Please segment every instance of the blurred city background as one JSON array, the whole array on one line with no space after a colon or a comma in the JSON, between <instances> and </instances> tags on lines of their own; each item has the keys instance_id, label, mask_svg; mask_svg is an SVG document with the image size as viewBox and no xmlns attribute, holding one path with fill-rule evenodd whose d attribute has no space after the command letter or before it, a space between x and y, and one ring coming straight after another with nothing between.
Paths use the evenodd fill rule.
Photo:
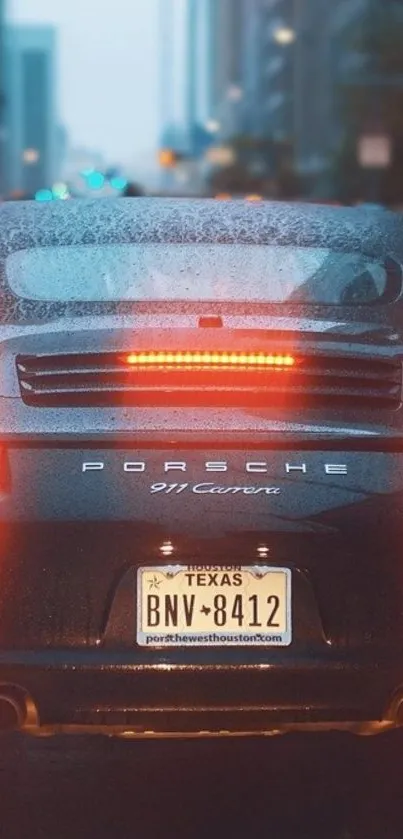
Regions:
<instances>
[{"instance_id":1,"label":"blurred city background","mask_svg":"<svg viewBox=\"0 0 403 839\"><path fill-rule=\"evenodd\" d=\"M317 201L346 204L380 204L398 208L403 207L403 0L104 0L0 0L0 193L3 200L33 199L45 201L92 195L163 194L212 196L223 199L237 198Z\"/></svg>"}]
</instances>

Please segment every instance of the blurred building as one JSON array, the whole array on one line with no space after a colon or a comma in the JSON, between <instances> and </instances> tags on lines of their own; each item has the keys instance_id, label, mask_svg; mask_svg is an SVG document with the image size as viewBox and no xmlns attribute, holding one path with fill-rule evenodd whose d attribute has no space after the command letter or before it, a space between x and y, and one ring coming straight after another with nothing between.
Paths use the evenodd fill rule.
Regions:
<instances>
[{"instance_id":1,"label":"blurred building","mask_svg":"<svg viewBox=\"0 0 403 839\"><path fill-rule=\"evenodd\" d=\"M207 59L204 70L206 78L206 102L209 120L216 125L220 138L225 139L241 132L243 127L245 41L244 35L245 13L250 4L244 0L206 0L205 5L206 55Z\"/></svg>"},{"instance_id":2,"label":"blurred building","mask_svg":"<svg viewBox=\"0 0 403 839\"><path fill-rule=\"evenodd\" d=\"M400 32L394 22L403 19L403 0L186 0L185 121L192 155L203 159L203 126L211 133L213 146L208 158L213 166L226 168L232 140L233 159L267 184L270 180L279 182L284 174L307 193L319 197L328 194L339 175L341 152L348 141L352 144L352 156L359 167L358 135L393 133L395 146L399 146L403 164L403 116L400 123L397 115L403 113L403 52L396 42ZM394 47L380 43L382 28L388 18L391 38L396 30Z\"/></svg>"},{"instance_id":3,"label":"blurred building","mask_svg":"<svg viewBox=\"0 0 403 839\"><path fill-rule=\"evenodd\" d=\"M275 139L293 139L294 131L294 114L295 94L294 85L296 77L296 55L298 48L298 41L295 29L295 10L296 0L277 0L277 2L261 3L258 10L259 18L257 25L261 30L262 34L261 54L261 71L263 77L261 83L262 107L265 132L269 133Z\"/></svg>"},{"instance_id":4,"label":"blurred building","mask_svg":"<svg viewBox=\"0 0 403 839\"><path fill-rule=\"evenodd\" d=\"M250 0L244 3L244 17L243 72L242 86L243 92L243 123L245 132L254 136L264 136L268 134L266 103L268 91L268 82L267 77L269 69L269 62L267 53L268 45L268 39L265 25L267 14L262 0Z\"/></svg>"},{"instance_id":5,"label":"blurred building","mask_svg":"<svg viewBox=\"0 0 403 839\"><path fill-rule=\"evenodd\" d=\"M362 87L370 90L376 106L376 92L381 95L390 92L390 88L402 87L401 65L389 74L380 73L378 63L380 46L374 41L374 49L372 53L368 47L368 38L371 28L378 32L380 23L393 25L393 21L401 27L403 23L403 5L401 0L338 0L331 17L332 64L334 75L333 81L336 87L342 88L355 87ZM364 37L364 48L357 47L360 37ZM403 48L400 43L400 52L403 57ZM334 111L337 119L337 107ZM401 33L400 27L397 33Z\"/></svg>"},{"instance_id":6,"label":"blurred building","mask_svg":"<svg viewBox=\"0 0 403 839\"><path fill-rule=\"evenodd\" d=\"M351 42L350 34L360 23L374 1L370 0L339 0L330 17L330 42L331 58L330 62L332 75L331 84L331 104L329 124L333 138L333 145L337 145L341 141L343 132L343 125L339 105L339 93L342 88L355 83L359 74L367 75L366 61L368 57L356 50ZM378 5L384 0L375 0Z\"/></svg>"},{"instance_id":7,"label":"blurred building","mask_svg":"<svg viewBox=\"0 0 403 839\"><path fill-rule=\"evenodd\" d=\"M293 130L294 117L295 43L294 32L295 0L188 0L188 39L189 59L187 65L188 112L194 114L197 86L196 77L202 75L205 92L205 112L209 121L217 127L219 135L224 140L243 133L267 136L289 137ZM203 47L200 53L200 32L203 39Z\"/></svg>"},{"instance_id":8,"label":"blurred building","mask_svg":"<svg viewBox=\"0 0 403 839\"><path fill-rule=\"evenodd\" d=\"M55 180L60 181L64 180L65 176L69 150L69 135L65 126L60 124L56 126L55 133L55 161L54 170Z\"/></svg>"},{"instance_id":9,"label":"blurred building","mask_svg":"<svg viewBox=\"0 0 403 839\"><path fill-rule=\"evenodd\" d=\"M370 3L382 3L386 0L257 0L205 0L208 36L205 42L205 61L198 61L199 71L208 76L208 109L210 116L219 128L219 137L224 140L242 134L288 142L293 147L295 168L307 178L320 176L325 170L342 131L337 92L341 77L348 78L352 68L361 60L353 50L346 49L349 29L363 14Z\"/></svg>"},{"instance_id":10,"label":"blurred building","mask_svg":"<svg viewBox=\"0 0 403 839\"><path fill-rule=\"evenodd\" d=\"M210 0L211 53L210 78L210 96L212 115L218 121L220 128L220 134L223 139L242 132L243 122L244 92L244 33L243 26L244 0L222 0L217 4Z\"/></svg>"},{"instance_id":11,"label":"blurred building","mask_svg":"<svg viewBox=\"0 0 403 839\"><path fill-rule=\"evenodd\" d=\"M213 153L227 150L236 137L236 160L266 182L286 172L307 193L319 196L328 193L337 165L337 158L351 128L346 112L346 89L355 89L351 100L370 102L368 117L361 131L369 133L382 128L382 99L389 98L389 113L401 109L401 102L397 97L398 78L381 78L368 43L368 30L372 27L377 37L387 10L403 8L402 0L186 0L186 59L184 63L185 122L189 140L188 145L193 157L203 158L203 127L212 133ZM212 165L226 167L225 154Z\"/></svg>"},{"instance_id":12,"label":"blurred building","mask_svg":"<svg viewBox=\"0 0 403 839\"><path fill-rule=\"evenodd\" d=\"M5 0L0 0L0 195L4 190L5 157L5 145L7 128L6 127L6 117L5 106L6 102L5 81Z\"/></svg>"},{"instance_id":13,"label":"blurred building","mask_svg":"<svg viewBox=\"0 0 403 839\"><path fill-rule=\"evenodd\" d=\"M288 140L294 147L297 168L303 172L309 172L324 166L330 133L329 116L332 104L331 87L331 49L330 45L331 29L329 24L335 4L320 0L244 0L249 9L246 43L247 58L245 63L246 123L252 133L262 136L270 136L277 140Z\"/></svg>"},{"instance_id":14,"label":"blurred building","mask_svg":"<svg viewBox=\"0 0 403 839\"><path fill-rule=\"evenodd\" d=\"M332 33L337 40L341 37L345 46L345 37L348 32L363 16L374 0L343 0L339 0L332 10ZM378 5L385 0L375 0L375 1Z\"/></svg>"},{"instance_id":15,"label":"blurred building","mask_svg":"<svg viewBox=\"0 0 403 839\"><path fill-rule=\"evenodd\" d=\"M6 166L8 192L19 191L32 195L39 189L51 187L58 173L58 123L56 105L56 32L51 26L10 26L6 32L6 83L7 117Z\"/></svg>"},{"instance_id":16,"label":"blurred building","mask_svg":"<svg viewBox=\"0 0 403 839\"><path fill-rule=\"evenodd\" d=\"M174 31L175 27L174 8L172 0L160 0L159 5L159 55L160 99L159 103L160 123L160 145L163 145L162 136L168 125L174 121L175 117L174 97L175 75L174 63L175 53L175 42Z\"/></svg>"},{"instance_id":17,"label":"blurred building","mask_svg":"<svg viewBox=\"0 0 403 839\"><path fill-rule=\"evenodd\" d=\"M203 128L212 135L219 133L223 136L231 136L237 132L242 118L243 98L242 90L244 53L242 24L245 0L186 0L185 62L184 66L185 88L185 123L191 151L197 151L197 146L207 142L207 137L203 138L199 128Z\"/></svg>"},{"instance_id":18,"label":"blurred building","mask_svg":"<svg viewBox=\"0 0 403 839\"><path fill-rule=\"evenodd\" d=\"M326 169L332 149L335 143L335 105L333 55L334 50L332 18L339 5L316 0L294 0L292 26L295 33L293 91L292 97L293 109L292 134L296 167L302 175L317 177Z\"/></svg>"}]
</instances>

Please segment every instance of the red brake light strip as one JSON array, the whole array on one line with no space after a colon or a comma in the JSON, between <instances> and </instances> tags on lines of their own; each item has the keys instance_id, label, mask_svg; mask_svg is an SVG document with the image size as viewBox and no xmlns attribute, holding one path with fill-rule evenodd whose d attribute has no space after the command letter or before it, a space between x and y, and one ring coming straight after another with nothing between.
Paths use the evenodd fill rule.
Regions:
<instances>
[{"instance_id":1,"label":"red brake light strip","mask_svg":"<svg viewBox=\"0 0 403 839\"><path fill-rule=\"evenodd\" d=\"M156 365L183 366L232 366L290 368L296 364L296 358L288 353L245 352L201 351L150 351L142 352L131 352L123 358L125 363L130 366Z\"/></svg>"}]
</instances>

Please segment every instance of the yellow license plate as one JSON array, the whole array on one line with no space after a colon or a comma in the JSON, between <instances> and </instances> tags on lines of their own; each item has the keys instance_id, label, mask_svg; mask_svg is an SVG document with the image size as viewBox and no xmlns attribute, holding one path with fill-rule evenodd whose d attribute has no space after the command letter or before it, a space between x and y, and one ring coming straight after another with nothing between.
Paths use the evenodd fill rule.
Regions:
<instances>
[{"instance_id":1,"label":"yellow license plate","mask_svg":"<svg viewBox=\"0 0 403 839\"><path fill-rule=\"evenodd\" d=\"M291 618L291 569L265 566L172 566L139 567L137 579L137 643L142 646L286 646L290 644L292 635Z\"/></svg>"}]
</instances>

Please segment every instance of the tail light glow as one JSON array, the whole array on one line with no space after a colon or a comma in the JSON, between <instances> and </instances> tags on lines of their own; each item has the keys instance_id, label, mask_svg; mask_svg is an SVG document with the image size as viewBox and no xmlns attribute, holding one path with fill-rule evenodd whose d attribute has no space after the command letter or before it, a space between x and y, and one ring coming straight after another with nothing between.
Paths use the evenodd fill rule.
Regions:
<instances>
[{"instance_id":1,"label":"tail light glow","mask_svg":"<svg viewBox=\"0 0 403 839\"><path fill-rule=\"evenodd\" d=\"M148 365L175 366L179 367L190 366L215 367L237 366L257 368L262 367L279 369L290 368L296 364L296 358L288 353L242 352L221 352L176 351L172 352L166 351L149 351L145 352L133 352L124 357L125 363L131 367Z\"/></svg>"}]
</instances>

